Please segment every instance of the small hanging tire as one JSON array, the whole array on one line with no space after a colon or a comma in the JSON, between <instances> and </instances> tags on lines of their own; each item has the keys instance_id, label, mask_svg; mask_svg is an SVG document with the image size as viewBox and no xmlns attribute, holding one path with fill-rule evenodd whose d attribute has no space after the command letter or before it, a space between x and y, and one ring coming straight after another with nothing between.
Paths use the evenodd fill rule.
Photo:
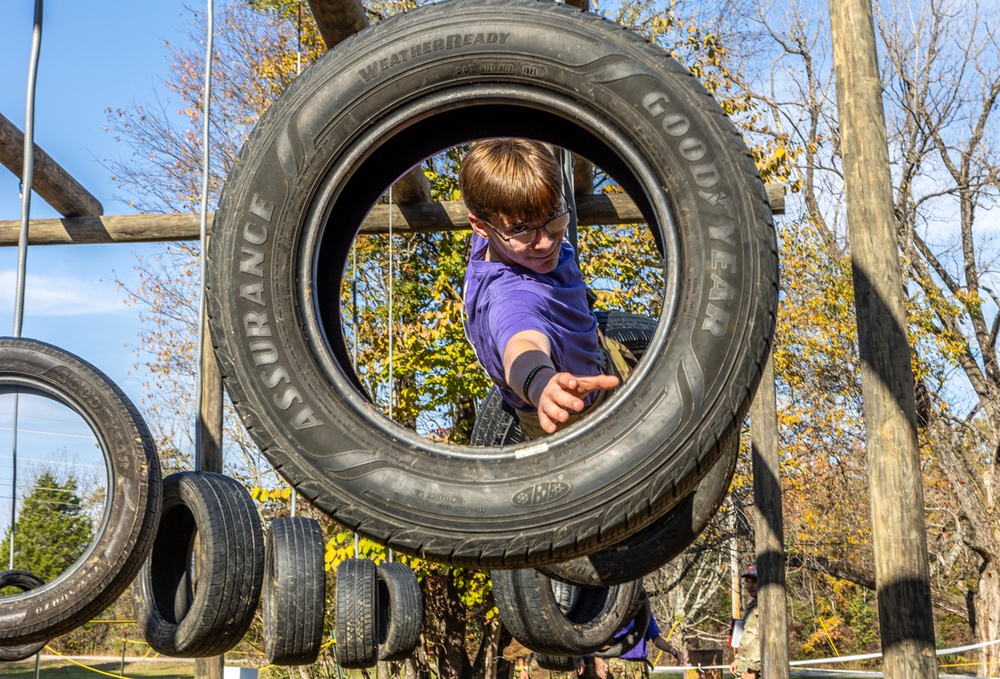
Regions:
<instances>
[{"instance_id":1,"label":"small hanging tire","mask_svg":"<svg viewBox=\"0 0 1000 679\"><path fill-rule=\"evenodd\" d=\"M777 304L777 244L766 192L743 138L715 100L685 68L659 48L610 20L557 3L538 0L445 0L399 14L359 32L319 58L265 112L234 162L219 201L209 253L207 308L225 387L249 432L273 465L306 497L340 523L395 550L444 563L475 567L513 568L560 562L612 545L655 521L689 493L723 453L721 446L744 419L769 351ZM398 177L431 155L478 138L527 136L580 153L610 174L635 201L664 253L662 313L645 359L630 380L602 407L577 424L541 441L490 451L437 442L389 421L369 400L353 366L341 314L341 287L350 249L369 209Z\"/></svg>"},{"instance_id":2,"label":"small hanging tire","mask_svg":"<svg viewBox=\"0 0 1000 679\"><path fill-rule=\"evenodd\" d=\"M535 664L541 669L557 672L571 672L576 673L578 664L578 657L549 655L541 653L533 653Z\"/></svg>"},{"instance_id":3,"label":"small hanging tire","mask_svg":"<svg viewBox=\"0 0 1000 679\"><path fill-rule=\"evenodd\" d=\"M397 562L387 563L377 565L377 602L376 623L378 631L378 661L401 661L411 657L419 644L424 612L423 596L415 572L408 566Z\"/></svg>"},{"instance_id":4,"label":"small hanging tire","mask_svg":"<svg viewBox=\"0 0 1000 679\"><path fill-rule=\"evenodd\" d=\"M337 569L335 616L337 662L343 669L360 669L374 666L378 662L377 613L377 567L371 559L354 559L342 561Z\"/></svg>"},{"instance_id":5,"label":"small hanging tire","mask_svg":"<svg viewBox=\"0 0 1000 679\"><path fill-rule=\"evenodd\" d=\"M494 596L501 619L514 638L533 651L550 655L574 656L591 654L607 646L618 632L635 616L641 605L644 594L641 582L631 582L609 587L579 587L572 607L564 612L555 597L550 578L533 569L516 569L490 572Z\"/></svg>"},{"instance_id":6,"label":"small hanging tire","mask_svg":"<svg viewBox=\"0 0 1000 679\"><path fill-rule=\"evenodd\" d=\"M15 587L24 592L33 590L44 585L44 581L29 572L15 569L0 571L0 590L9 587ZM0 662L14 662L26 659L40 652L45 646L48 641L41 641L30 644L12 645L0 645Z\"/></svg>"},{"instance_id":7,"label":"small hanging tire","mask_svg":"<svg viewBox=\"0 0 1000 679\"><path fill-rule=\"evenodd\" d=\"M273 520L268 527L264 543L265 564L261 608L263 623L263 639L265 654L269 664L279 666L312 665L318 657L323 633L326 588L323 535L319 523L314 519L298 517L282 517Z\"/></svg>"},{"instance_id":8,"label":"small hanging tire","mask_svg":"<svg viewBox=\"0 0 1000 679\"><path fill-rule=\"evenodd\" d=\"M142 569L138 583L138 622L146 641L153 650L164 655L189 658L217 656L233 648L242 638L252 622L260 597L264 571L263 534L257 509L245 488L234 479L222 474L206 472L179 472L164 478L163 517L148 560Z\"/></svg>"},{"instance_id":9,"label":"small hanging tire","mask_svg":"<svg viewBox=\"0 0 1000 679\"><path fill-rule=\"evenodd\" d=\"M133 403L109 378L92 365L56 347L33 340L0 337L0 394L24 393L51 399L75 411L90 427L104 456L108 481L104 513L91 544L72 566L53 580L19 594L0 599L0 645L18 645L42 642L67 632L87 622L112 605L134 579L151 548L161 512L161 477L159 460L148 428Z\"/></svg>"},{"instance_id":10,"label":"small hanging tire","mask_svg":"<svg viewBox=\"0 0 1000 679\"><path fill-rule=\"evenodd\" d=\"M739 455L739 432L733 434L722 457L689 495L656 522L609 548L567 561L538 567L539 571L557 580L583 586L608 586L638 579L656 570L673 559L694 542L715 515L727 493Z\"/></svg>"}]
</instances>

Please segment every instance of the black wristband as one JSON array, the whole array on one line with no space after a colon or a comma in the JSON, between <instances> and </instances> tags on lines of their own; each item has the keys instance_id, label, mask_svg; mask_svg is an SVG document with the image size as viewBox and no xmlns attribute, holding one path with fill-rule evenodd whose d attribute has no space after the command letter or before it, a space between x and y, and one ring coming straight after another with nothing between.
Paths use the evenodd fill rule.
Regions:
<instances>
[{"instance_id":1,"label":"black wristband","mask_svg":"<svg viewBox=\"0 0 1000 679\"><path fill-rule=\"evenodd\" d=\"M528 391L531 382L539 371L545 368L551 368L551 366L541 364L534 367L528 374L524 382L522 390L526 401L531 404L530 397Z\"/></svg>"}]
</instances>

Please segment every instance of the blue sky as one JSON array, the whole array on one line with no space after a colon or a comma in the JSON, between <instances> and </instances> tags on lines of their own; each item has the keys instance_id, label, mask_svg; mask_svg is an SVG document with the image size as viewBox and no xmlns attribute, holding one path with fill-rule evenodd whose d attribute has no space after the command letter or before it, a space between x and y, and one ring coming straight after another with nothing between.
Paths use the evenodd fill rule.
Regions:
<instances>
[{"instance_id":1,"label":"blue sky","mask_svg":"<svg viewBox=\"0 0 1000 679\"><path fill-rule=\"evenodd\" d=\"M104 204L105 214L133 213L116 195L115 185L102 163L114 156L127 156L127 152L104 128L106 108L150 101L156 91L166 98L162 85L169 63L164 41L183 41L186 15L181 0L161 0L145 3L105 0L83 3L70 0L49 0L45 5L40 62L38 68L34 140ZM149 247L135 244L51 246L29 248L27 263L28 284L22 335L55 344L93 363L125 389L134 400L140 400L139 381L129 373L136 359L122 346L137 344L138 313L124 305L112 281L117 276L128 279L132 272L132 253ZM31 0L8 3L0 30L0 49L5 67L0 70L0 112L22 130L24 126L26 86L34 8ZM0 334L9 335L13 326L13 292L16 273L16 248L0 248ZM20 197L17 177L0 167L0 220L20 219ZM31 218L59 216L35 194L31 202Z\"/></svg>"},{"instance_id":2,"label":"blue sky","mask_svg":"<svg viewBox=\"0 0 1000 679\"><path fill-rule=\"evenodd\" d=\"M185 28L190 16L181 0L130 1L120 0L53 0L45 1L40 59L36 87L35 142L103 203L106 215L131 214L128 204L116 198L116 187L103 163L113 157L128 157L128 151L104 130L105 109L152 101L156 92L164 102L170 99L162 84L170 65L165 42L176 44L186 41ZM126 306L114 283L115 278L134 281L132 252L148 252L151 246L138 244L29 247L27 258L27 291L22 336L52 343L92 363L117 383L142 410L142 376L133 372L140 329L137 309ZM34 12L33 0L13 0L5 4L0 30L0 112L19 128L24 129L25 97ZM36 411L35 420L24 409L17 452L25 459L39 456L35 451L59 450L82 465L93 445L74 431L46 439L28 432L75 426L66 424L66 413ZM17 247L4 247L0 249L0 336L12 334ZM10 405L0 402L0 530L1 536L9 517L10 468L9 453ZM0 167L0 220L20 220L19 180L5 168ZM57 213L35 194L31 202L31 218L57 217ZM79 452L72 448L73 441L85 441Z\"/></svg>"}]
</instances>

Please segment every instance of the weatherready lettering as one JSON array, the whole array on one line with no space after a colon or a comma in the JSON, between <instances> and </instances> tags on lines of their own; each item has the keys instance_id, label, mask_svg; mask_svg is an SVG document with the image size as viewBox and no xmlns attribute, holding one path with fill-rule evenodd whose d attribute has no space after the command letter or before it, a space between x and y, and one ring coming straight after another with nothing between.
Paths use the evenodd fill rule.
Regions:
<instances>
[{"instance_id":1,"label":"weatherready lettering","mask_svg":"<svg viewBox=\"0 0 1000 679\"><path fill-rule=\"evenodd\" d=\"M383 73L403 63L410 59L442 50L449 50L461 47L483 44L504 44L511 33L497 32L477 32L479 33L451 34L443 38L438 38L415 44L372 62L358 71L365 83L369 82Z\"/></svg>"},{"instance_id":2,"label":"weatherready lettering","mask_svg":"<svg viewBox=\"0 0 1000 679\"><path fill-rule=\"evenodd\" d=\"M291 378L287 368L277 364L281 357L274 342L268 338L272 336L267 307L268 301L264 285L264 269L266 252L260 247L265 245L270 235L269 224L275 207L261 200L255 193L250 202L248 218L242 232L241 258L239 265L240 274L252 280L239 284L240 298L262 308L243 313L243 329L246 337L251 339L249 345L255 365L259 368L262 381L278 408L287 411L297 406L292 417L292 426L298 430L319 426L324 423L316 419L313 410L305 404L300 391L291 384Z\"/></svg>"},{"instance_id":3,"label":"weatherready lettering","mask_svg":"<svg viewBox=\"0 0 1000 679\"><path fill-rule=\"evenodd\" d=\"M670 103L670 97L663 92L653 91L643 96L641 104L645 111L658 121L662 130L672 137L681 138L678 147L681 157L688 162L688 170L695 184L703 190L698 195L713 206L727 203L728 199L724 192L711 192L722 180L715 162L705 160L708 150L706 143L693 132L690 120L680 112L668 112L665 105ZM717 337L725 337L730 329L731 307L735 298L735 287L729 282L739 274L736 254L735 227L730 224L708 226L709 235L714 246L711 250L711 286L708 293L709 302L706 306L702 328Z\"/></svg>"}]
</instances>

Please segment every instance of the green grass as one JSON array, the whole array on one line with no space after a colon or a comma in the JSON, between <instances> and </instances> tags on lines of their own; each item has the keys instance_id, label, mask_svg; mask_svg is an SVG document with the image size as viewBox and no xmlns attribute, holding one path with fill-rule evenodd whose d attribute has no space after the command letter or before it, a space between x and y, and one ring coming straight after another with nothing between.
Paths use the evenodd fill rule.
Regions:
<instances>
[{"instance_id":1,"label":"green grass","mask_svg":"<svg viewBox=\"0 0 1000 679\"><path fill-rule=\"evenodd\" d=\"M40 667L39 677L46 679L99 679L109 675L120 677L120 661L114 660L106 662L82 661L87 667L82 667L65 660L42 660ZM124 674L127 679L142 679L156 677L194 677L194 662L174 661L158 661L130 662L126 661ZM23 661L7 663L0 663L0 677L7 679L32 679L35 675L35 657Z\"/></svg>"}]
</instances>

